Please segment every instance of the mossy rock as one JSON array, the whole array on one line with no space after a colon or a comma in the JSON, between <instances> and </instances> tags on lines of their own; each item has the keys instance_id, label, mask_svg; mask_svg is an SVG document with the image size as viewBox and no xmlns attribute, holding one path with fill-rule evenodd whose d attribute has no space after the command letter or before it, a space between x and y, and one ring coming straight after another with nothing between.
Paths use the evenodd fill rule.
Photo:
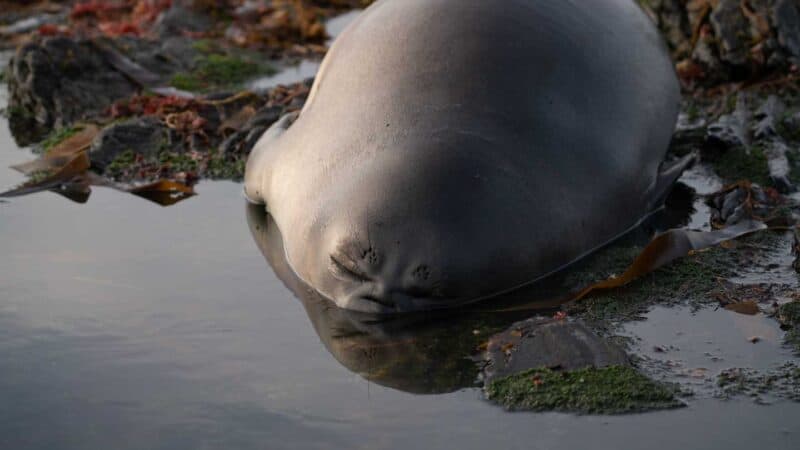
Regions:
<instances>
[{"instance_id":1,"label":"mossy rock","mask_svg":"<svg viewBox=\"0 0 800 450\"><path fill-rule=\"evenodd\" d=\"M670 386L655 382L630 367L622 366L612 366L603 368L590 368L568 372L560 372L548 369L533 369L491 382L486 389L488 399L514 411L552 411L585 414L620 414L681 407L685 405L675 397L676 390Z\"/></svg>"}]
</instances>

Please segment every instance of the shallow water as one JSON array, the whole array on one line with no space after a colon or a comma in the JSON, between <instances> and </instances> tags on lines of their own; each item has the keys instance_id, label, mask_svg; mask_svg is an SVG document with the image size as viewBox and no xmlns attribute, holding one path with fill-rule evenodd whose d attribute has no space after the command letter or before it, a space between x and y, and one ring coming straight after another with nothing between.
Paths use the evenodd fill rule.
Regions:
<instances>
[{"instance_id":1,"label":"shallow water","mask_svg":"<svg viewBox=\"0 0 800 450\"><path fill-rule=\"evenodd\" d=\"M225 182L202 182L197 196L166 209L133 196L96 187L88 204L78 205L47 192L0 204L0 449L253 449L362 448L366 449L437 448L484 449L664 448L793 449L800 445L800 403L782 402L766 407L745 399L724 402L708 398L690 400L687 409L628 416L601 417L548 414L508 413L482 400L480 390L468 387L437 395L420 395L382 386L346 369L327 349L313 326L338 333L341 323L310 321L303 304L286 288L266 262L250 232L240 184ZM724 342L741 338L727 321L681 311L666 310L627 330L646 342L679 346L689 366L695 366L694 342ZM31 152L15 148L4 119L0 123L0 186L6 188L23 180L7 166L31 158ZM406 346L398 345L395 370L408 390L429 381L413 367L425 358L409 358ZM380 343L414 338L414 333L396 334L374 325L361 333L377 333ZM784 355L773 339L746 348ZM426 323L431 346L444 339L434 332L443 323ZM735 316L737 323L762 324L764 317ZM362 367L358 371L373 377L376 373ZM426 346L418 344L413 351L425 352ZM681 328L684 320L697 324ZM441 357L441 345L432 355Z\"/></svg>"},{"instance_id":2,"label":"shallow water","mask_svg":"<svg viewBox=\"0 0 800 450\"><path fill-rule=\"evenodd\" d=\"M743 315L731 311L709 307L694 311L688 307L656 307L646 315L646 320L627 324L621 334L634 340L633 349L634 353L645 358L641 365L651 376L664 381L678 383L691 389L695 397L703 398L720 394L716 384L718 374L727 368L748 368L764 372L778 369L786 360L792 360L792 352L783 343L783 332L776 321L762 313L752 316Z\"/></svg>"}]
</instances>

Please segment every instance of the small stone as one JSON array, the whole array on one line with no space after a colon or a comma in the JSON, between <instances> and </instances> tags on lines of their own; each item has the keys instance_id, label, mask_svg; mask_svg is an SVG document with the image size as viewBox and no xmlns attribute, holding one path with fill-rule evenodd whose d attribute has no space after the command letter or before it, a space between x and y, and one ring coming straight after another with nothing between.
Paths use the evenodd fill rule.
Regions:
<instances>
[{"instance_id":1,"label":"small stone","mask_svg":"<svg viewBox=\"0 0 800 450\"><path fill-rule=\"evenodd\" d=\"M561 370L572 370L590 367L625 366L630 364L627 356L622 348L596 335L583 324L579 322L541 318L535 318L513 324L507 331L491 336L488 347L488 363L484 373L485 379L489 381L533 368L550 368L557 367ZM507 357L513 353L513 358Z\"/></svg>"},{"instance_id":2,"label":"small stone","mask_svg":"<svg viewBox=\"0 0 800 450\"><path fill-rule=\"evenodd\" d=\"M157 155L166 139L167 134L165 128L157 118L151 117L144 117L123 121L110 126L103 130L93 143L88 154L93 166L101 170L107 168L115 158L124 152L129 151L142 156L149 157Z\"/></svg>"}]
</instances>

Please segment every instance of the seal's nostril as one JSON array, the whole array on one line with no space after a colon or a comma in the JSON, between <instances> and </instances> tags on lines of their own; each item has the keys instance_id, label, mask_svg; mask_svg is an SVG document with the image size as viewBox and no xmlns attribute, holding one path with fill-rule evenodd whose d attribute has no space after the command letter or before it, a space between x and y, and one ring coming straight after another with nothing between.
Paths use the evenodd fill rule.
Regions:
<instances>
[{"instance_id":1,"label":"seal's nostril","mask_svg":"<svg viewBox=\"0 0 800 450\"><path fill-rule=\"evenodd\" d=\"M380 261L377 253L372 246L362 251L361 256L363 260L372 265L375 265Z\"/></svg>"},{"instance_id":2,"label":"seal's nostril","mask_svg":"<svg viewBox=\"0 0 800 450\"><path fill-rule=\"evenodd\" d=\"M413 270L412 275L416 280L425 281L429 281L431 274L431 272L428 266L424 265L419 265Z\"/></svg>"}]
</instances>

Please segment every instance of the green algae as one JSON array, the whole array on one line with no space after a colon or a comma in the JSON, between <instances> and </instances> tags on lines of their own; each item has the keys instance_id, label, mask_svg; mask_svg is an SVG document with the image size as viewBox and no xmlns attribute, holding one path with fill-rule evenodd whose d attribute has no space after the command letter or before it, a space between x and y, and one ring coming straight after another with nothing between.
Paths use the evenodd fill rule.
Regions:
<instances>
[{"instance_id":1,"label":"green algae","mask_svg":"<svg viewBox=\"0 0 800 450\"><path fill-rule=\"evenodd\" d=\"M118 154L106 168L106 173L113 178L119 178L123 173L134 165L137 155L133 150L128 149Z\"/></svg>"},{"instance_id":2,"label":"green algae","mask_svg":"<svg viewBox=\"0 0 800 450\"><path fill-rule=\"evenodd\" d=\"M202 55L196 59L194 70L173 75L170 83L174 88L190 91L206 91L229 87L235 87L250 79L259 75L274 73L274 68L252 60L243 56L214 53Z\"/></svg>"},{"instance_id":3,"label":"green algae","mask_svg":"<svg viewBox=\"0 0 800 450\"><path fill-rule=\"evenodd\" d=\"M158 162L162 167L166 167L175 172L193 172L198 170L199 162L188 154L169 151L162 151L158 156Z\"/></svg>"},{"instance_id":4,"label":"green algae","mask_svg":"<svg viewBox=\"0 0 800 450\"><path fill-rule=\"evenodd\" d=\"M741 180L747 180L765 186L770 186L771 182L769 172L768 160L763 148L759 145L755 145L748 149L741 147L734 147L727 150L723 153L712 158L710 161L716 173L727 182L735 182Z\"/></svg>"},{"instance_id":5,"label":"green algae","mask_svg":"<svg viewBox=\"0 0 800 450\"><path fill-rule=\"evenodd\" d=\"M214 179L219 179L242 180L244 176L247 156L235 155L226 155L215 151L210 153L205 172L206 177Z\"/></svg>"},{"instance_id":6,"label":"green algae","mask_svg":"<svg viewBox=\"0 0 800 450\"><path fill-rule=\"evenodd\" d=\"M192 48L200 52L205 54L209 54L219 52L220 48L220 44L210 39L197 39L192 44Z\"/></svg>"},{"instance_id":7,"label":"green algae","mask_svg":"<svg viewBox=\"0 0 800 450\"><path fill-rule=\"evenodd\" d=\"M194 174L199 177L213 179L241 180L244 176L247 155L226 155L214 150L194 156L186 153L171 151L166 148L160 150L157 155L145 156L137 153L132 150L126 150L117 155L105 169L104 174L111 178L119 180L131 178L132 174L141 173L158 173L162 177L176 174L181 172Z\"/></svg>"},{"instance_id":8,"label":"green algae","mask_svg":"<svg viewBox=\"0 0 800 450\"><path fill-rule=\"evenodd\" d=\"M788 362L772 370L762 371L744 368L732 368L722 371L717 378L717 391L716 396L722 398L733 398L739 396L747 396L763 403L767 397L776 397L800 402L800 367L794 362Z\"/></svg>"},{"instance_id":9,"label":"green algae","mask_svg":"<svg viewBox=\"0 0 800 450\"><path fill-rule=\"evenodd\" d=\"M486 390L489 399L512 411L553 411L586 414L619 414L680 407L685 405L675 397L676 391L674 387L655 382L632 368L624 366L612 366L603 368L590 368L569 372L560 372L547 369L533 369L493 381Z\"/></svg>"}]
</instances>

